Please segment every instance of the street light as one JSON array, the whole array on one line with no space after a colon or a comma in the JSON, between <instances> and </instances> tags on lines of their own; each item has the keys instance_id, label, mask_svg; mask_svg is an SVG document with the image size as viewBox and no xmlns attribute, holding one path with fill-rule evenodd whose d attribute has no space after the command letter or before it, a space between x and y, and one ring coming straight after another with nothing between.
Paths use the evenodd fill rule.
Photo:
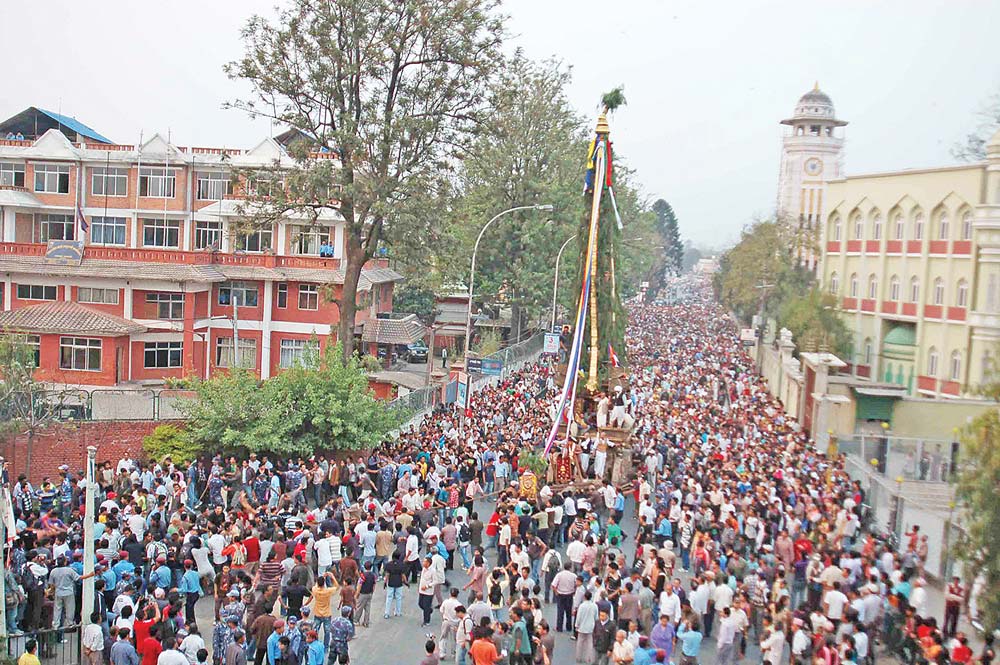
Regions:
<instances>
[{"instance_id":1,"label":"street light","mask_svg":"<svg viewBox=\"0 0 1000 665\"><path fill-rule=\"evenodd\" d=\"M557 254L557 259L555 265L555 271L552 300L551 319L550 331L554 331L556 318L556 304L559 274L559 269L561 257L563 252L570 242L577 238L579 234L575 234L564 242Z\"/></svg>"},{"instance_id":2,"label":"street light","mask_svg":"<svg viewBox=\"0 0 1000 665\"><path fill-rule=\"evenodd\" d=\"M484 225L478 235L472 256L469 282L468 301L468 306L465 336L465 367L468 367L467 361L471 347L472 305L477 252L479 244L486 230L496 221L501 217L510 213L523 210L533 210L550 212L554 210L554 206L550 204L539 205L517 206L504 211L496 215Z\"/></svg>"}]
</instances>

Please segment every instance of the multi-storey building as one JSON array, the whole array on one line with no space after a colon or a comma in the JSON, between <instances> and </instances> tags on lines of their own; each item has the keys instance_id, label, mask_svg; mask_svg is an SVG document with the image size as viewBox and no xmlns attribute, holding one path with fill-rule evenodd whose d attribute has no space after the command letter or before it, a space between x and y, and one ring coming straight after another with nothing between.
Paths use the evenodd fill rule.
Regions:
<instances>
[{"instance_id":1,"label":"multi-storey building","mask_svg":"<svg viewBox=\"0 0 1000 665\"><path fill-rule=\"evenodd\" d=\"M292 163L283 145L270 137L249 150L179 147L157 134L138 145L115 144L74 120L31 108L0 126L0 161L0 328L24 332L36 350L39 379L53 384L114 385L129 382L156 383L171 377L209 376L217 367L251 366L264 378L295 363L316 342L322 345L336 338L344 240L343 219L334 207L324 209L315 221L290 217L249 231L241 216L240 196L249 190L260 196L283 183L275 175L238 183L234 173L261 167L269 172ZM394 283L401 277L382 260L367 264L361 276L357 330L359 336L366 321L391 310ZM374 346L380 332L363 337Z\"/></svg>"},{"instance_id":2,"label":"multi-storey building","mask_svg":"<svg viewBox=\"0 0 1000 665\"><path fill-rule=\"evenodd\" d=\"M838 134L838 128L845 126L847 122L837 119L832 99L820 89L818 83L798 100L792 117L780 122L789 128L783 136L779 177L777 210L780 217L793 227L798 257L801 263L811 270L815 270L820 252L818 247L821 223L824 218L825 181L840 177L843 137Z\"/></svg>"},{"instance_id":3,"label":"multi-storey building","mask_svg":"<svg viewBox=\"0 0 1000 665\"><path fill-rule=\"evenodd\" d=\"M973 396L976 387L995 369L1000 333L1000 131L989 143L987 162L959 166L860 175L830 180L826 185L827 211L820 278L825 289L837 296L855 341L849 369L858 378L904 386L910 394L937 397Z\"/></svg>"}]
</instances>

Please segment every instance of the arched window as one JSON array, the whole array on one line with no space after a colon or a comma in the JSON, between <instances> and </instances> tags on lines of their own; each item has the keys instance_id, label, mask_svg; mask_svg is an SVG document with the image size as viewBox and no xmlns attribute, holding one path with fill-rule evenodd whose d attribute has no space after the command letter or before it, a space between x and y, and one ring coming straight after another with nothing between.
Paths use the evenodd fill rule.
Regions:
<instances>
[{"instance_id":1,"label":"arched window","mask_svg":"<svg viewBox=\"0 0 1000 665\"><path fill-rule=\"evenodd\" d=\"M933 347L931 347L928 353L927 362L927 375L933 377L937 377L939 356L937 350Z\"/></svg>"},{"instance_id":2,"label":"arched window","mask_svg":"<svg viewBox=\"0 0 1000 665\"><path fill-rule=\"evenodd\" d=\"M879 213L875 213L872 219L872 228L873 226L872 235L873 240L881 240L882 238L883 225L882 224L882 219Z\"/></svg>"},{"instance_id":3,"label":"arched window","mask_svg":"<svg viewBox=\"0 0 1000 665\"><path fill-rule=\"evenodd\" d=\"M941 277L934 279L932 296L933 296L933 305L944 305L945 289L944 281Z\"/></svg>"},{"instance_id":4,"label":"arched window","mask_svg":"<svg viewBox=\"0 0 1000 665\"><path fill-rule=\"evenodd\" d=\"M868 283L868 299L876 299L878 295L878 278L874 273L870 275Z\"/></svg>"},{"instance_id":5,"label":"arched window","mask_svg":"<svg viewBox=\"0 0 1000 665\"><path fill-rule=\"evenodd\" d=\"M960 381L961 369L962 360L960 351L956 350L951 353L949 368L949 377L951 381Z\"/></svg>"},{"instance_id":6,"label":"arched window","mask_svg":"<svg viewBox=\"0 0 1000 665\"><path fill-rule=\"evenodd\" d=\"M956 305L959 307L966 307L968 302L968 282L964 279L962 279L958 282L956 298Z\"/></svg>"},{"instance_id":7,"label":"arched window","mask_svg":"<svg viewBox=\"0 0 1000 665\"><path fill-rule=\"evenodd\" d=\"M966 211L962 217L961 236L961 240L971 240L972 234L972 212Z\"/></svg>"},{"instance_id":8,"label":"arched window","mask_svg":"<svg viewBox=\"0 0 1000 665\"><path fill-rule=\"evenodd\" d=\"M913 240L922 240L924 235L924 218L922 213L917 213L914 219Z\"/></svg>"},{"instance_id":9,"label":"arched window","mask_svg":"<svg viewBox=\"0 0 1000 665\"><path fill-rule=\"evenodd\" d=\"M838 295L839 291L839 277L836 271L833 271L830 276L828 285L829 291L834 296Z\"/></svg>"},{"instance_id":10,"label":"arched window","mask_svg":"<svg viewBox=\"0 0 1000 665\"><path fill-rule=\"evenodd\" d=\"M852 273L850 280L850 298L857 298L859 294L859 284L858 277L856 273Z\"/></svg>"},{"instance_id":11,"label":"arched window","mask_svg":"<svg viewBox=\"0 0 1000 665\"><path fill-rule=\"evenodd\" d=\"M889 300L893 302L899 301L900 295L900 281L898 275L892 275L890 279L889 294Z\"/></svg>"},{"instance_id":12,"label":"arched window","mask_svg":"<svg viewBox=\"0 0 1000 665\"><path fill-rule=\"evenodd\" d=\"M941 212L938 219L938 240L946 240L949 238L950 224L949 218L946 212Z\"/></svg>"},{"instance_id":13,"label":"arched window","mask_svg":"<svg viewBox=\"0 0 1000 665\"><path fill-rule=\"evenodd\" d=\"M864 345L864 365L868 366L872 366L873 354L873 346L871 338L866 338Z\"/></svg>"},{"instance_id":14,"label":"arched window","mask_svg":"<svg viewBox=\"0 0 1000 665\"><path fill-rule=\"evenodd\" d=\"M905 224L903 214L897 213L894 219L894 240L903 240L905 236Z\"/></svg>"},{"instance_id":15,"label":"arched window","mask_svg":"<svg viewBox=\"0 0 1000 665\"><path fill-rule=\"evenodd\" d=\"M864 240L864 222L862 217L859 215L854 218L854 240Z\"/></svg>"},{"instance_id":16,"label":"arched window","mask_svg":"<svg viewBox=\"0 0 1000 665\"><path fill-rule=\"evenodd\" d=\"M918 277L913 276L910 281L909 302L914 303L919 302L920 298L920 285Z\"/></svg>"},{"instance_id":17,"label":"arched window","mask_svg":"<svg viewBox=\"0 0 1000 665\"><path fill-rule=\"evenodd\" d=\"M841 220L838 216L833 219L832 224L832 240L836 241L840 241L842 236L842 224Z\"/></svg>"}]
</instances>

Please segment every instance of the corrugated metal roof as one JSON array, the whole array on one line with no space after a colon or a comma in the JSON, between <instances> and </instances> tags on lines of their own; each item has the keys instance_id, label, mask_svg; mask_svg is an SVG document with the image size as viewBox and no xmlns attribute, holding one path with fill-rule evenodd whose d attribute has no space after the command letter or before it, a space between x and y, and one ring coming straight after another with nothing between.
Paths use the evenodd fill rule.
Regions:
<instances>
[{"instance_id":1,"label":"corrugated metal roof","mask_svg":"<svg viewBox=\"0 0 1000 665\"><path fill-rule=\"evenodd\" d=\"M164 263L148 263L133 261L94 259L83 259L80 265L67 265L50 262L43 256L6 255L0 255L0 272L7 272L63 276L96 277L119 278L123 279L138 278L172 281L184 281L208 283L225 281L227 277L214 266Z\"/></svg>"},{"instance_id":2,"label":"corrugated metal roof","mask_svg":"<svg viewBox=\"0 0 1000 665\"><path fill-rule=\"evenodd\" d=\"M38 333L68 333L84 335L121 336L145 331L146 327L133 321L72 302L56 301L0 312L0 329Z\"/></svg>"},{"instance_id":3,"label":"corrugated metal roof","mask_svg":"<svg viewBox=\"0 0 1000 665\"><path fill-rule=\"evenodd\" d=\"M375 342L381 344L410 344L424 337L426 330L414 313L403 318L395 319L368 319L364 324L362 335L362 340L366 342Z\"/></svg>"},{"instance_id":4,"label":"corrugated metal roof","mask_svg":"<svg viewBox=\"0 0 1000 665\"><path fill-rule=\"evenodd\" d=\"M40 108L36 107L41 112L77 133L86 137L105 144L113 144L114 142L98 133L93 129L74 118Z\"/></svg>"}]
</instances>

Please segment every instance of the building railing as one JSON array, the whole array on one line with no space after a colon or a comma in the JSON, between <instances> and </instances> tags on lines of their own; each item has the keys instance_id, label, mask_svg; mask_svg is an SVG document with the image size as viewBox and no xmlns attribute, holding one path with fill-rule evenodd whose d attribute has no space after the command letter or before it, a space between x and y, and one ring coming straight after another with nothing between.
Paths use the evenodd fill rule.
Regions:
<instances>
[{"instance_id":1,"label":"building railing","mask_svg":"<svg viewBox=\"0 0 1000 665\"><path fill-rule=\"evenodd\" d=\"M952 440L925 438L900 437L891 435L851 434L838 436L838 451L860 459L877 475L892 480L915 481L937 483L953 483L960 458L960 442Z\"/></svg>"},{"instance_id":2,"label":"building railing","mask_svg":"<svg viewBox=\"0 0 1000 665\"><path fill-rule=\"evenodd\" d=\"M27 640L32 639L36 640L38 646L36 654L43 665L77 665L83 662L80 640L81 636L81 625L75 625L57 629L36 630L7 636L6 641L6 656L9 662L14 662L24 653Z\"/></svg>"}]
</instances>

